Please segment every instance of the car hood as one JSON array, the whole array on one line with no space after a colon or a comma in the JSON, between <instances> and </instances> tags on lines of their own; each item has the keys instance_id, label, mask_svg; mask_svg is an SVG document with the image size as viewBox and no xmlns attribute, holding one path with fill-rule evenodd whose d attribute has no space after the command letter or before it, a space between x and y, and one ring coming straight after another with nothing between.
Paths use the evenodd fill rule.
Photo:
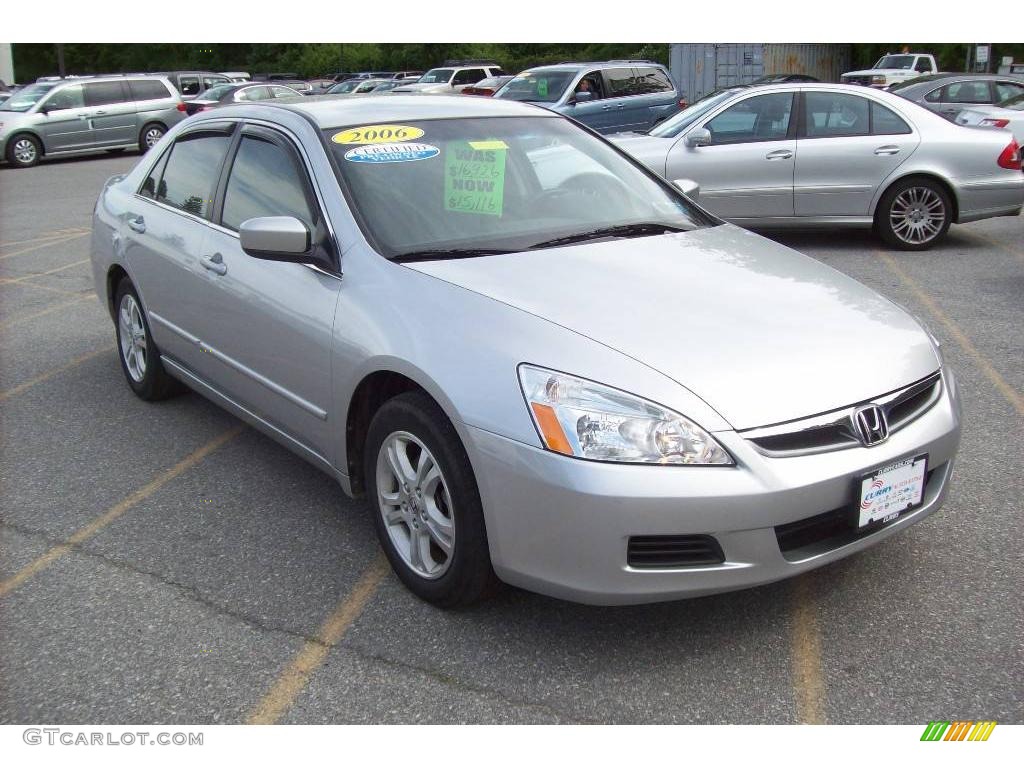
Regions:
<instances>
[{"instance_id":1,"label":"car hood","mask_svg":"<svg viewBox=\"0 0 1024 768\"><path fill-rule=\"evenodd\" d=\"M764 426L812 415L871 399L929 375L940 366L928 333L902 309L866 287L815 260L730 224L681 233L608 241L497 256L411 263L405 266L494 299L564 327L629 356L666 375L702 398L736 429ZM535 360L540 364L558 367L559 360ZM603 383L617 385L612 370ZM522 350L523 360L531 359L529 350Z\"/></svg>"},{"instance_id":2,"label":"car hood","mask_svg":"<svg viewBox=\"0 0 1024 768\"><path fill-rule=\"evenodd\" d=\"M641 133L630 132L614 134L607 137L616 145L661 176L665 176L669 151L675 143L679 140L679 136L671 137L656 137Z\"/></svg>"}]
</instances>

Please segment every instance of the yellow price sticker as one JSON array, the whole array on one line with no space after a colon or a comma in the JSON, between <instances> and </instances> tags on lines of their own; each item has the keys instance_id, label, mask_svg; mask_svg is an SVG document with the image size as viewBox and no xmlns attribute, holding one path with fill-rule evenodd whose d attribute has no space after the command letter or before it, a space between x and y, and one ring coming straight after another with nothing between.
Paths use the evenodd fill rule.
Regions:
<instances>
[{"instance_id":1,"label":"yellow price sticker","mask_svg":"<svg viewBox=\"0 0 1024 768\"><path fill-rule=\"evenodd\" d=\"M344 145L361 145L407 141L422 137L425 132L421 129L413 126L393 125L371 125L348 129L332 135L332 142Z\"/></svg>"}]
</instances>

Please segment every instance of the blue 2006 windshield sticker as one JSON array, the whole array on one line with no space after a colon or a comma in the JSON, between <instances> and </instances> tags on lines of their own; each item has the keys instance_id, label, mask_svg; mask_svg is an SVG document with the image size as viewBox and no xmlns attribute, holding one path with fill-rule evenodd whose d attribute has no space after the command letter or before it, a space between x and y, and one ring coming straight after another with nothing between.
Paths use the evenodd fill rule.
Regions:
<instances>
[{"instance_id":1,"label":"blue 2006 windshield sticker","mask_svg":"<svg viewBox=\"0 0 1024 768\"><path fill-rule=\"evenodd\" d=\"M423 160L435 157L441 151L433 145L410 142L402 143L385 143L360 146L350 150L343 155L345 159L352 162L381 163L390 163Z\"/></svg>"}]
</instances>

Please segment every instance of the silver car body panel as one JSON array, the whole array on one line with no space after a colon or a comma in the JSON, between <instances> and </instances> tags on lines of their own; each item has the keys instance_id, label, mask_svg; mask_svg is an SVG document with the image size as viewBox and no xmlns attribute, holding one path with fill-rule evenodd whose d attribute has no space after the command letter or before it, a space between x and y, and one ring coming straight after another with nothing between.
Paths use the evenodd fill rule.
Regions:
<instances>
[{"instance_id":1,"label":"silver car body panel","mask_svg":"<svg viewBox=\"0 0 1024 768\"><path fill-rule=\"evenodd\" d=\"M894 391L940 369L928 332L897 306L830 268L728 224L675 235L596 243L497 257L401 264L382 259L364 238L342 194L320 131L326 127L462 116L551 115L521 103L454 97L396 97L346 101L319 99L225 107L176 127L128 174L108 181L97 203L90 247L97 293L111 310L111 270L127 271L138 291L169 372L338 479L346 493L353 491L345 426L357 387L375 373L392 372L409 377L446 412L466 449L480 488L493 565L505 581L545 593L592 603L644 602L728 590L782 578L860 550L933 512L943 499L959 436L959 404L955 383L946 368L941 399L881 445L785 458L768 457L736 430L835 410ZM228 120L269 125L296 144L341 255L338 275L316 267L252 259L240 251L235 233L135 194L154 163L181 132ZM527 361L629 391L686 415L712 433L737 461L735 467L658 467L581 461L544 450L522 395L516 367ZM856 478L890 460L927 451L932 474L923 506L881 530L820 552L782 553L773 528L850 503ZM625 563L629 535L714 534L723 546L727 562L715 567L637 571ZM622 312L610 312L578 298L596 291L621 297ZM227 274L204 270L197 261L217 247ZM146 237L127 225L140 216L144 216ZM552 279L535 280L539 268Z\"/></svg>"},{"instance_id":2,"label":"silver car body panel","mask_svg":"<svg viewBox=\"0 0 1024 768\"><path fill-rule=\"evenodd\" d=\"M1017 215L1024 204L1024 174L997 166L996 160L1008 142L996 132L987 138L954 124L894 94L864 87L821 84L783 84L744 89L731 97L673 138L628 134L608 137L657 173L669 179L689 178L701 184L700 204L729 221L752 227L871 226L880 197L894 182L912 175L930 176L946 183L956 202L958 224L994 216ZM767 92L839 91L876 101L897 113L911 127L911 134L784 140L688 148L685 136L736 104ZM769 156L781 150L793 151L793 159L780 160ZM791 164L792 176L788 185L780 164ZM792 195L793 211L783 212L787 193Z\"/></svg>"}]
</instances>

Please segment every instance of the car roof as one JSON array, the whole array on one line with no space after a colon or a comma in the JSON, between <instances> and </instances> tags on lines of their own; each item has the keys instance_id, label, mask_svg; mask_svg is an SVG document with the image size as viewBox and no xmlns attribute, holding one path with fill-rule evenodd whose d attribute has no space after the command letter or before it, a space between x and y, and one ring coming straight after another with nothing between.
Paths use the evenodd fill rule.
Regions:
<instances>
[{"instance_id":1,"label":"car roof","mask_svg":"<svg viewBox=\"0 0 1024 768\"><path fill-rule=\"evenodd\" d=\"M657 62L636 60L608 60L606 61L576 62L564 62L556 64L550 64L525 68L522 72L531 72L543 70L572 70L610 68L631 67L639 66L666 69L664 65Z\"/></svg>"},{"instance_id":2,"label":"car roof","mask_svg":"<svg viewBox=\"0 0 1024 768\"><path fill-rule=\"evenodd\" d=\"M541 107L510 100L472 99L459 96L429 96L394 94L385 99L346 99L328 95L275 100L273 105L308 116L322 129L361 123L381 123L399 120L413 121L451 118L547 116L556 117L554 113Z\"/></svg>"}]
</instances>

